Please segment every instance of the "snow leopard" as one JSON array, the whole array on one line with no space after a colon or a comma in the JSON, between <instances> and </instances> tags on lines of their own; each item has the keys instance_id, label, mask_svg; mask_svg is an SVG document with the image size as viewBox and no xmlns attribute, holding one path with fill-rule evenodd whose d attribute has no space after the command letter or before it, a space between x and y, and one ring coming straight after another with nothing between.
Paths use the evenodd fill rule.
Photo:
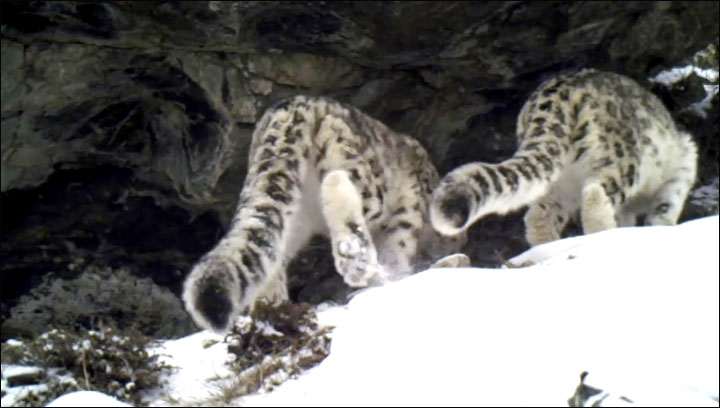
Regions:
<instances>
[{"instance_id":1,"label":"snow leopard","mask_svg":"<svg viewBox=\"0 0 720 408\"><path fill-rule=\"evenodd\" d=\"M518 149L511 158L496 164L476 162L460 166L444 176L434 192L430 210L431 223L436 230L449 237L462 232L484 216L491 213L504 214L530 205L524 217L526 239L531 246L558 239L570 220L577 220L585 235L619 226L634 226L640 220L648 225L671 225L676 223L696 176L697 148L690 134L678 128L660 100L633 80L623 75L590 69L561 74L542 83L527 99L518 116L516 127Z\"/></svg>"},{"instance_id":2,"label":"snow leopard","mask_svg":"<svg viewBox=\"0 0 720 408\"><path fill-rule=\"evenodd\" d=\"M231 226L225 236L193 266L184 283L183 300L187 310L199 326L221 332L229 329L235 317L251 311L256 301L280 302L288 299L286 268L293 258L314 235L330 236L335 269L352 288L378 285L404 277L459 249L466 237L444 238L429 225L428 209L433 190L440 178L428 154L418 141L408 135L394 131L356 108L326 97L297 96L278 102L267 110L256 125L250 144L248 170ZM459 258L450 257L450 266L467 262L461 253Z\"/></svg>"}]
</instances>

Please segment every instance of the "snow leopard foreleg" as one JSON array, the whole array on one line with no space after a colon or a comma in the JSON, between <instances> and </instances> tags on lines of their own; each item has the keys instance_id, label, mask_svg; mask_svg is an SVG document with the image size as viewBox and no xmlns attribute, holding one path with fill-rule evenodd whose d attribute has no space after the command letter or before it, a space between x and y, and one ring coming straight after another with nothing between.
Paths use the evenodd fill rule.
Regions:
<instances>
[{"instance_id":1,"label":"snow leopard foreleg","mask_svg":"<svg viewBox=\"0 0 720 408\"><path fill-rule=\"evenodd\" d=\"M553 195L550 193L531 204L524 217L524 221L526 229L526 240L532 246L560 239L561 234L575 209L571 208L567 205L563 205L555 200Z\"/></svg>"},{"instance_id":2,"label":"snow leopard foreleg","mask_svg":"<svg viewBox=\"0 0 720 408\"><path fill-rule=\"evenodd\" d=\"M637 222L637 214L629 209L621 208L616 211L616 219L618 227L629 227L636 226Z\"/></svg>"},{"instance_id":3,"label":"snow leopard foreleg","mask_svg":"<svg viewBox=\"0 0 720 408\"><path fill-rule=\"evenodd\" d=\"M388 203L388 220L382 224L378 235L380 239L380 263L392 274L390 278L396 280L409 275L414 272L430 268L469 266L470 260L466 255L456 253L466 241L466 232L461 232L453 236L446 236L439 233L432 227L429 217L429 211L432 190L438 183L438 174L433 166L417 166L423 170L414 172L406 177L398 177L398 180L406 180L400 185L396 185L392 195L395 199Z\"/></svg>"},{"instance_id":4,"label":"snow leopard foreleg","mask_svg":"<svg viewBox=\"0 0 720 408\"><path fill-rule=\"evenodd\" d=\"M387 274L388 280L397 280L410 275L417 267L416 262L418 247L418 242L424 222L427 218L426 214L428 205L428 199L423 199L423 194L418 184L410 185L413 179L408 178L408 185L402 187L402 192L398 192L397 197L388 207L389 216L386 222L382 224L378 233L381 251L380 256L380 262Z\"/></svg>"},{"instance_id":5,"label":"snow leopard foreleg","mask_svg":"<svg viewBox=\"0 0 720 408\"><path fill-rule=\"evenodd\" d=\"M323 215L329 228L334 262L338 273L342 275L347 284L354 287L360 287L382 283L386 280L384 271L378 262L378 255L363 210L365 203L372 198L365 196L362 186L370 185L369 179L371 174L368 164L364 161L355 144L351 129L343 120L332 115L326 115L321 122L316 140L321 146L322 157L317 158L321 179L320 196Z\"/></svg>"},{"instance_id":6,"label":"snow leopard foreleg","mask_svg":"<svg viewBox=\"0 0 720 408\"><path fill-rule=\"evenodd\" d=\"M617 227L614 204L606 190L603 184L595 179L586 182L582 190L581 209L581 219L584 234L589 234Z\"/></svg>"},{"instance_id":7,"label":"snow leopard foreleg","mask_svg":"<svg viewBox=\"0 0 720 408\"><path fill-rule=\"evenodd\" d=\"M585 166L589 167L590 175L582 182L580 213L581 222L584 235L610 229L618 226L618 218L625 222L625 216L621 210L627 197L623 190L624 181L618 155L613 158L609 152L610 148L608 139L613 133L607 134L607 128L615 122L611 122L610 125L601 126L595 122L587 127L587 140L595 140L598 145L605 147L601 149L596 148L592 150L593 154L586 159ZM583 146L578 149L577 157L582 157L582 152L587 150Z\"/></svg>"}]
</instances>

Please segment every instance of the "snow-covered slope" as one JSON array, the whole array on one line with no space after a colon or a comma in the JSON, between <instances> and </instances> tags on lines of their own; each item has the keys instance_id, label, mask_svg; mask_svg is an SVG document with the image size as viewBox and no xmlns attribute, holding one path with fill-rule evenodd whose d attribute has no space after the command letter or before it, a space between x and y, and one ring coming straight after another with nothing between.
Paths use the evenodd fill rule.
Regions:
<instances>
[{"instance_id":1,"label":"snow-covered slope","mask_svg":"<svg viewBox=\"0 0 720 408\"><path fill-rule=\"evenodd\" d=\"M645 405L714 405L718 403L688 390L693 389L718 398L718 216L671 227L624 228L555 242L535 248L511 261L517 264L530 260L540 264L520 269L483 269L429 270L391 285L361 293L350 302L348 319L336 329L330 355L323 363L298 380L289 382L264 398L245 398L244 405L564 405L574 392L582 371L589 372L590 385Z\"/></svg>"},{"instance_id":2,"label":"snow-covered slope","mask_svg":"<svg viewBox=\"0 0 720 408\"><path fill-rule=\"evenodd\" d=\"M105 394L95 391L76 391L59 397L49 403L46 407L127 407L131 406Z\"/></svg>"},{"instance_id":3,"label":"snow-covered slope","mask_svg":"<svg viewBox=\"0 0 720 408\"><path fill-rule=\"evenodd\" d=\"M331 318L336 326L329 356L319 366L265 394L252 395L235 402L246 406L449 405L533 405L562 406L574 394L582 372L588 372L586 384L603 391L594 397L607 404L628 405L630 400L639 405L718 406L719 341L718 253L719 219L715 216L671 227L624 228L554 242L534 248L510 261L518 266L531 261L533 266L505 269L462 268L429 270L384 287L367 290L355 296L347 306L331 308L319 313L320 320ZM165 350L177 362L184 361L182 370L172 378L167 390L182 403L186 395L200 394L209 370L195 367L201 363L222 371L224 353L218 353L219 344L204 350L200 345L204 333L169 343Z\"/></svg>"}]
</instances>

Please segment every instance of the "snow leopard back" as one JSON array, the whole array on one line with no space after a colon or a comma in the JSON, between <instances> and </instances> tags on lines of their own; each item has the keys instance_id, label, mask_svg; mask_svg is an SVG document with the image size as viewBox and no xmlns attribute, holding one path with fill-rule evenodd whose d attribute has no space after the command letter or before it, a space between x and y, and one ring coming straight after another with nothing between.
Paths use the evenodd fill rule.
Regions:
<instances>
[{"instance_id":1,"label":"snow leopard back","mask_svg":"<svg viewBox=\"0 0 720 408\"><path fill-rule=\"evenodd\" d=\"M330 235L335 266L347 284L357 287L379 284L401 278L458 249L464 237L450 240L439 235L430 226L427 213L432 192L440 179L426 152L415 139L391 130L378 121L353 108L328 98L298 96L280 102L267 110L256 126L250 147L248 171L230 229L217 245L197 262L185 281L183 297L186 308L200 327L227 330L236 315L249 311L258 299L273 301L287 300L286 267L314 234Z\"/></svg>"},{"instance_id":2,"label":"snow leopard back","mask_svg":"<svg viewBox=\"0 0 720 408\"><path fill-rule=\"evenodd\" d=\"M431 208L431 220L434 227L444 235L452 235L465 230L483 216L492 213L504 214L526 205L531 205L525 217L527 241L532 245L557 239L568 221L579 211L584 232L590 233L614 227L634 225L638 216L644 216L647 224L675 224L696 174L696 147L690 135L678 129L660 100L631 79L617 74L587 69L576 73L561 75L544 82L530 96L522 108L517 121L518 150L512 157L498 164L472 163L459 167L444 177L435 192Z\"/></svg>"}]
</instances>

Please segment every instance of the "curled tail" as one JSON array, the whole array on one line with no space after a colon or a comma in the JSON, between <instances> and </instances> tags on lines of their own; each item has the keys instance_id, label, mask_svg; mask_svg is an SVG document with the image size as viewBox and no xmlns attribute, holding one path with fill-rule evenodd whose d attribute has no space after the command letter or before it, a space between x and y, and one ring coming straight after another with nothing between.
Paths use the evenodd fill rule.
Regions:
<instances>
[{"instance_id":1,"label":"curled tail","mask_svg":"<svg viewBox=\"0 0 720 408\"><path fill-rule=\"evenodd\" d=\"M297 215L301 205L301 192L307 170L307 149L310 143L310 129L312 112L299 104L286 102L269 109L259 123L255 131L251 148L248 173L230 229L215 247L195 264L185 281L183 292L183 300L187 310L199 326L218 331L227 331L237 315L249 311L257 299L264 297L270 300L287 300L285 268L286 255L294 249L306 237L290 236L299 220Z\"/></svg>"},{"instance_id":2,"label":"curled tail","mask_svg":"<svg viewBox=\"0 0 720 408\"><path fill-rule=\"evenodd\" d=\"M472 163L457 168L444 177L434 192L430 212L432 226L441 234L451 236L464 231L480 218L491 213L504 214L531 203L546 193L553 182L559 177L565 162L564 157L569 147L563 144L564 140L546 136L528 140L523 143L513 157L498 164Z\"/></svg>"}]
</instances>

